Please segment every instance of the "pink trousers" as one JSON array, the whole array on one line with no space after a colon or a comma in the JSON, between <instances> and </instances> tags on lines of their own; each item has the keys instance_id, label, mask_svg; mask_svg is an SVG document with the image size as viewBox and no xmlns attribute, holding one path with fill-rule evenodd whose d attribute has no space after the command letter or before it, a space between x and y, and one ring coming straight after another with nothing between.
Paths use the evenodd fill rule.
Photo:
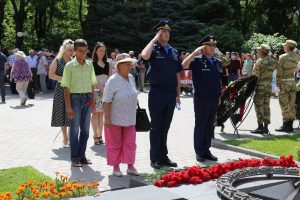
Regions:
<instances>
[{"instance_id":1,"label":"pink trousers","mask_svg":"<svg viewBox=\"0 0 300 200\"><path fill-rule=\"evenodd\" d=\"M136 152L136 130L134 125L132 126L125 127L112 125L109 129L105 127L104 133L105 132L106 149L107 163L107 164L112 166L117 165L121 163L130 164L134 164L135 160Z\"/></svg>"}]
</instances>

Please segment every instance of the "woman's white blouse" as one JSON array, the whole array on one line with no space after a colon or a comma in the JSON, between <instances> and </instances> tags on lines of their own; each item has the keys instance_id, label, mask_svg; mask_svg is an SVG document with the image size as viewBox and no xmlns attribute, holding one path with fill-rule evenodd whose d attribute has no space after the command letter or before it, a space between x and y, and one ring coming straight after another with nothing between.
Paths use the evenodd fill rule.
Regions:
<instances>
[{"instance_id":1,"label":"woman's white blouse","mask_svg":"<svg viewBox=\"0 0 300 200\"><path fill-rule=\"evenodd\" d=\"M135 82L133 77L130 73L127 81L122 76L116 73L110 77L106 83L103 96L103 101L107 103L111 103L111 108L110 112L111 122L114 125L127 127L136 124L136 118L137 96L138 94L135 86Z\"/></svg>"}]
</instances>

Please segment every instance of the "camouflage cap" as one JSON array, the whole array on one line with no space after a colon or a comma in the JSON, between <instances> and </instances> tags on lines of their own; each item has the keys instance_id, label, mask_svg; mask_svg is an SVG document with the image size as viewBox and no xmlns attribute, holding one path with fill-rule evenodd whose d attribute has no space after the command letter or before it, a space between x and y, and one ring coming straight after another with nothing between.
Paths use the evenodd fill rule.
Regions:
<instances>
[{"instance_id":1,"label":"camouflage cap","mask_svg":"<svg viewBox=\"0 0 300 200\"><path fill-rule=\"evenodd\" d=\"M296 42L293 40L286 40L286 42L281 45L287 46L293 48L297 47L297 42Z\"/></svg>"},{"instance_id":2,"label":"camouflage cap","mask_svg":"<svg viewBox=\"0 0 300 200\"><path fill-rule=\"evenodd\" d=\"M265 53L269 53L271 50L270 46L266 44L261 44L257 49L257 50L261 50L260 49Z\"/></svg>"}]
</instances>

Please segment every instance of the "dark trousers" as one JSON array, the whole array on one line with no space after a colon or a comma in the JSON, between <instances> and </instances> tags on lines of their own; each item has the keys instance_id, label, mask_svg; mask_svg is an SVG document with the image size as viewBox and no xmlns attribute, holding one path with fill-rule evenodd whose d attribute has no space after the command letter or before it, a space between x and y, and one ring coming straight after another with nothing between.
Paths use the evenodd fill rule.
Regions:
<instances>
[{"instance_id":1,"label":"dark trousers","mask_svg":"<svg viewBox=\"0 0 300 200\"><path fill-rule=\"evenodd\" d=\"M36 91L40 90L39 83L39 78L37 74L37 69L35 68L31 68L32 73L33 77L32 76L32 81L30 82L28 87L30 88L34 88L35 92Z\"/></svg>"},{"instance_id":2,"label":"dark trousers","mask_svg":"<svg viewBox=\"0 0 300 200\"><path fill-rule=\"evenodd\" d=\"M83 96L74 94L71 94L71 100L72 108L74 112L74 117L71 122L70 131L70 140L71 156L71 160L72 162L79 161L85 158L85 154L87 145L87 143L89 136L90 121L92 108L88 106L88 102L93 100L92 99L92 95Z\"/></svg>"},{"instance_id":3,"label":"dark trousers","mask_svg":"<svg viewBox=\"0 0 300 200\"><path fill-rule=\"evenodd\" d=\"M0 71L0 86L1 94L2 102L6 101L5 100L5 75L4 71Z\"/></svg>"},{"instance_id":4,"label":"dark trousers","mask_svg":"<svg viewBox=\"0 0 300 200\"><path fill-rule=\"evenodd\" d=\"M194 145L195 153L200 156L204 156L205 154L209 152L209 148L211 147L211 139L213 134L214 128L215 127L213 127L217 109L218 105L218 98L217 100L213 99L203 99L195 97L194 98L194 107L195 117L194 138Z\"/></svg>"},{"instance_id":5,"label":"dark trousers","mask_svg":"<svg viewBox=\"0 0 300 200\"><path fill-rule=\"evenodd\" d=\"M151 120L150 139L150 161L162 161L168 158L167 156L168 152L167 145L167 140L168 132L172 120L176 102L176 88L151 87L149 94L148 104L150 113Z\"/></svg>"}]
</instances>

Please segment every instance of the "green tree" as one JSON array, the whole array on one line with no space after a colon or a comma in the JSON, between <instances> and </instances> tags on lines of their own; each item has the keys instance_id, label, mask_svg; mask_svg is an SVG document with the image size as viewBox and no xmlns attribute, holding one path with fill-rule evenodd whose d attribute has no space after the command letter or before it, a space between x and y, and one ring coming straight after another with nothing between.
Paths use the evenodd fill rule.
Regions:
<instances>
[{"instance_id":1,"label":"green tree","mask_svg":"<svg viewBox=\"0 0 300 200\"><path fill-rule=\"evenodd\" d=\"M5 11L5 6L7 2L7 0L0 0L0 43L1 45L2 39L4 36L4 30L3 32L4 28L3 24Z\"/></svg>"},{"instance_id":2,"label":"green tree","mask_svg":"<svg viewBox=\"0 0 300 200\"><path fill-rule=\"evenodd\" d=\"M254 50L262 44L264 43L265 44L269 45L273 51L281 51L283 50L282 46L282 42L283 44L287 38L283 35L280 35L277 33L273 35L266 35L259 33L254 33L250 38L250 39L246 41L243 45L243 49L246 51L250 51Z\"/></svg>"}]
</instances>

